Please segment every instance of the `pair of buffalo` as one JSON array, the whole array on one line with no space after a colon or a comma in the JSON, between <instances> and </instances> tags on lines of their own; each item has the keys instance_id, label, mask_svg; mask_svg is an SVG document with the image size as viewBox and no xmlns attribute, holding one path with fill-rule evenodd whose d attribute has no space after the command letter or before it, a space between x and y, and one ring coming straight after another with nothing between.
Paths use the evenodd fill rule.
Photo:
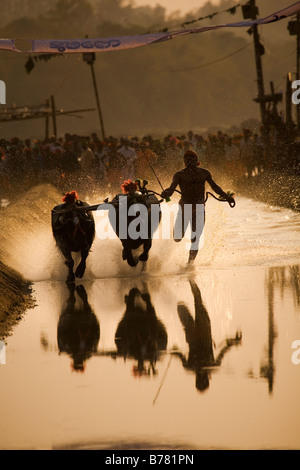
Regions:
<instances>
[{"instance_id":1,"label":"pair of buffalo","mask_svg":"<svg viewBox=\"0 0 300 470\"><path fill-rule=\"evenodd\" d=\"M115 343L117 350L109 353L114 359L118 356L136 359L137 365L133 368L137 375L148 375L156 373L155 366L161 352L166 350L167 344L167 332L165 326L157 317L148 292L143 293L137 288L132 288L125 298L126 309L122 318L118 325L115 335ZM98 319L89 302L87 293L83 285L77 286L73 283L68 285L69 294L66 307L62 311L58 322L57 335L59 353L67 353L72 359L72 370L81 372L85 371L85 363L91 356L96 355L100 338L100 325Z\"/></svg>"},{"instance_id":2,"label":"pair of buffalo","mask_svg":"<svg viewBox=\"0 0 300 470\"><path fill-rule=\"evenodd\" d=\"M114 207L114 220L111 220L109 212L109 218L112 226L116 234L121 240L123 247L123 259L132 267L136 266L139 261L147 262L152 243L153 234L157 229L161 219L161 215L155 219L151 217L152 208L153 204L159 205L162 200L158 200L155 194L146 189L147 181L136 183L129 181L122 186L124 195L118 195L109 203L105 204L107 209L107 204ZM97 209L100 205L90 206L86 203L79 200L77 192L73 191L65 195L63 199L63 203L55 207L52 211L52 231L57 245L65 259L65 263L68 269L67 283L73 283L76 278L83 278L86 268L86 262L95 238L95 223L92 211ZM138 237L131 237L129 233L126 238L120 238L121 196L126 197L128 210L133 204L142 204L145 210L130 216L130 210L126 213L127 220L125 222L128 228L130 224L135 219L139 218L139 223L147 228L147 236L144 234ZM81 253L81 260L74 273L74 261L72 253ZM133 255L133 251L143 246L143 251L137 261Z\"/></svg>"}]
</instances>

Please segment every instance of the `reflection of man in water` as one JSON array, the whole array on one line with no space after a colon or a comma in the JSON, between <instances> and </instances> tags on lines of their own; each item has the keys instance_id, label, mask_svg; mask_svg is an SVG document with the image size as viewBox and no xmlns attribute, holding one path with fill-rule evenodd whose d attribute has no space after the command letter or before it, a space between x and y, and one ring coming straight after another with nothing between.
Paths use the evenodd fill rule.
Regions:
<instances>
[{"instance_id":1,"label":"reflection of man in water","mask_svg":"<svg viewBox=\"0 0 300 470\"><path fill-rule=\"evenodd\" d=\"M209 372L208 368L221 365L221 362L225 354L233 345L238 345L241 341L241 335L238 333L234 339L227 339L225 345L216 358L214 357L213 344L211 329L211 324L208 313L203 303L201 293L195 281L190 281L190 284L194 299L195 307L195 321L185 304L178 304L178 314L185 331L186 340L189 346L189 354L187 359L182 353L175 353L181 358L183 366L188 369L196 372L196 388L203 393L209 386Z\"/></svg>"},{"instance_id":2,"label":"reflection of man in water","mask_svg":"<svg viewBox=\"0 0 300 470\"><path fill-rule=\"evenodd\" d=\"M155 365L158 358L159 352L165 350L167 346L167 332L162 322L157 318L155 310L151 302L150 295L147 293L142 294L138 288L132 288L128 296L125 296L126 310L123 317L118 326L115 336L115 342L118 350L118 354L122 355L124 358L131 357L135 359L138 363L134 370L134 375L150 375L151 371L155 374ZM150 367L145 367L145 361L149 361Z\"/></svg>"},{"instance_id":3,"label":"reflection of man in water","mask_svg":"<svg viewBox=\"0 0 300 470\"><path fill-rule=\"evenodd\" d=\"M72 370L83 372L85 368L85 361L97 352L98 343L100 338L100 327L97 318L94 313L89 304L87 294L83 285L77 286L76 291L82 303L77 305L75 294L75 284L68 285L69 291L69 297L67 303L67 307L63 310L58 323L58 345L60 353L66 353L73 358Z\"/></svg>"}]
</instances>

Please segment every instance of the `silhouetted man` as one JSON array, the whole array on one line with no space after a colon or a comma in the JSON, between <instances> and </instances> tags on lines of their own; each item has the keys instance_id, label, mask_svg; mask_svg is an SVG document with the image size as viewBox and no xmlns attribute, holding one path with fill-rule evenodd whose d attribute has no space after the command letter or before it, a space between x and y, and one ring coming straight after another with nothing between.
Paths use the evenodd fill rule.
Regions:
<instances>
[{"instance_id":1,"label":"silhouetted man","mask_svg":"<svg viewBox=\"0 0 300 470\"><path fill-rule=\"evenodd\" d=\"M171 186L160 195L164 198L172 196L178 185L181 193L181 198L179 203L182 210L179 213L174 227L182 226L182 235L178 237L176 230L174 233L174 238L176 242L181 241L189 224L191 224L193 234L195 234L191 247L189 257L189 263L193 262L198 254L200 238L204 228L205 218L205 183L207 182L217 194L230 203L235 203L234 199L222 190L214 181L209 171L199 167L200 163L195 152L188 150L184 155L184 161L186 168L176 173L173 178ZM187 212L187 208L188 204L191 208L191 216Z\"/></svg>"}]
</instances>

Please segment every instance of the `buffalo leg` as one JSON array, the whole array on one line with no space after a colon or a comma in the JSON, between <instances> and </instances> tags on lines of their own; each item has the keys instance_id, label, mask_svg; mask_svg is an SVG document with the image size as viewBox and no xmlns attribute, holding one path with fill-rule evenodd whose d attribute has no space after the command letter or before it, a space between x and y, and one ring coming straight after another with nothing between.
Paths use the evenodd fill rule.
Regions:
<instances>
[{"instance_id":1,"label":"buffalo leg","mask_svg":"<svg viewBox=\"0 0 300 470\"><path fill-rule=\"evenodd\" d=\"M67 265L68 271L67 283L71 283L75 281L75 276L73 271L74 267L74 262L72 258L66 259L65 263L66 267Z\"/></svg>"},{"instance_id":2,"label":"buffalo leg","mask_svg":"<svg viewBox=\"0 0 300 470\"><path fill-rule=\"evenodd\" d=\"M72 257L71 251L64 246L62 245L61 244L60 248L64 257L65 257L65 265L67 266L68 270L68 272L67 283L71 283L75 281L75 276L73 271L74 267L74 261Z\"/></svg>"},{"instance_id":3,"label":"buffalo leg","mask_svg":"<svg viewBox=\"0 0 300 470\"><path fill-rule=\"evenodd\" d=\"M86 268L86 260L89 254L89 250L83 250L81 253L81 261L76 270L75 275L76 277L81 279L84 275Z\"/></svg>"},{"instance_id":4,"label":"buffalo leg","mask_svg":"<svg viewBox=\"0 0 300 470\"><path fill-rule=\"evenodd\" d=\"M133 257L132 250L129 245L125 240L122 241L123 249L123 260L127 260L127 263L130 265L128 266L134 267L138 264L134 259Z\"/></svg>"},{"instance_id":5,"label":"buffalo leg","mask_svg":"<svg viewBox=\"0 0 300 470\"><path fill-rule=\"evenodd\" d=\"M195 260L198 254L198 250L190 250L189 255L189 257L188 264L192 264Z\"/></svg>"},{"instance_id":6,"label":"buffalo leg","mask_svg":"<svg viewBox=\"0 0 300 470\"><path fill-rule=\"evenodd\" d=\"M144 245L144 250L142 254L140 255L139 260L144 262L148 261L149 256L149 252L152 246L152 240L150 239L145 241L143 247Z\"/></svg>"}]
</instances>

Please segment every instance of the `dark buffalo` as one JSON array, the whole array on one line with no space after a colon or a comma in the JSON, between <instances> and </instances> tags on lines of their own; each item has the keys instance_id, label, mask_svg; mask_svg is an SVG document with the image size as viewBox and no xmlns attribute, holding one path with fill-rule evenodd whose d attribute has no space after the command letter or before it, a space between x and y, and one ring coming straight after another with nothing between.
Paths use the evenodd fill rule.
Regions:
<instances>
[{"instance_id":1,"label":"dark buffalo","mask_svg":"<svg viewBox=\"0 0 300 470\"><path fill-rule=\"evenodd\" d=\"M131 267L135 267L139 261L146 262L149 256L149 252L152 246L153 235L159 226L161 220L160 203L154 192L146 190L146 186L147 182L145 180L143 186L139 183L128 180L122 186L123 190L123 194L119 194L111 201L112 209L109 213L109 220L116 234L120 239L123 246L123 258ZM138 249L142 246L143 250L138 259L134 259L133 251ZM154 206L156 207L155 216L151 217L154 211ZM130 208L133 209L133 215L130 215ZM120 220L123 225L120 229Z\"/></svg>"},{"instance_id":2,"label":"dark buffalo","mask_svg":"<svg viewBox=\"0 0 300 470\"><path fill-rule=\"evenodd\" d=\"M65 353L71 356L73 362L72 365L73 370L83 372L85 367L85 361L97 352L98 345L100 338L100 326L98 320L89 303L87 295L84 286L80 285L75 288L75 284L69 284L69 296L66 307L62 312L59 319L57 334L58 345L60 353ZM76 290L80 300L78 303L75 294Z\"/></svg>"},{"instance_id":3,"label":"dark buffalo","mask_svg":"<svg viewBox=\"0 0 300 470\"><path fill-rule=\"evenodd\" d=\"M84 275L86 268L86 261L89 255L95 236L95 224L93 216L90 211L84 209L90 207L85 203L79 200L76 192L66 193L63 199L64 203L55 207L52 211L52 231L58 247L65 258L65 263L68 269L67 283L74 282L76 277L81 279ZM74 260L71 253L81 253L81 260L74 274Z\"/></svg>"},{"instance_id":4,"label":"dark buffalo","mask_svg":"<svg viewBox=\"0 0 300 470\"><path fill-rule=\"evenodd\" d=\"M166 350L167 344L167 332L162 322L157 318L155 310L151 302L150 295L147 293L142 294L139 289L133 287L128 295L125 296L126 310L123 317L118 326L115 335L115 343L117 347L118 353L126 359L127 357L135 359L138 363L136 370L137 375L150 375L151 371L155 374L155 365L159 357L160 352ZM150 367L145 367L145 361L149 361Z\"/></svg>"}]
</instances>

